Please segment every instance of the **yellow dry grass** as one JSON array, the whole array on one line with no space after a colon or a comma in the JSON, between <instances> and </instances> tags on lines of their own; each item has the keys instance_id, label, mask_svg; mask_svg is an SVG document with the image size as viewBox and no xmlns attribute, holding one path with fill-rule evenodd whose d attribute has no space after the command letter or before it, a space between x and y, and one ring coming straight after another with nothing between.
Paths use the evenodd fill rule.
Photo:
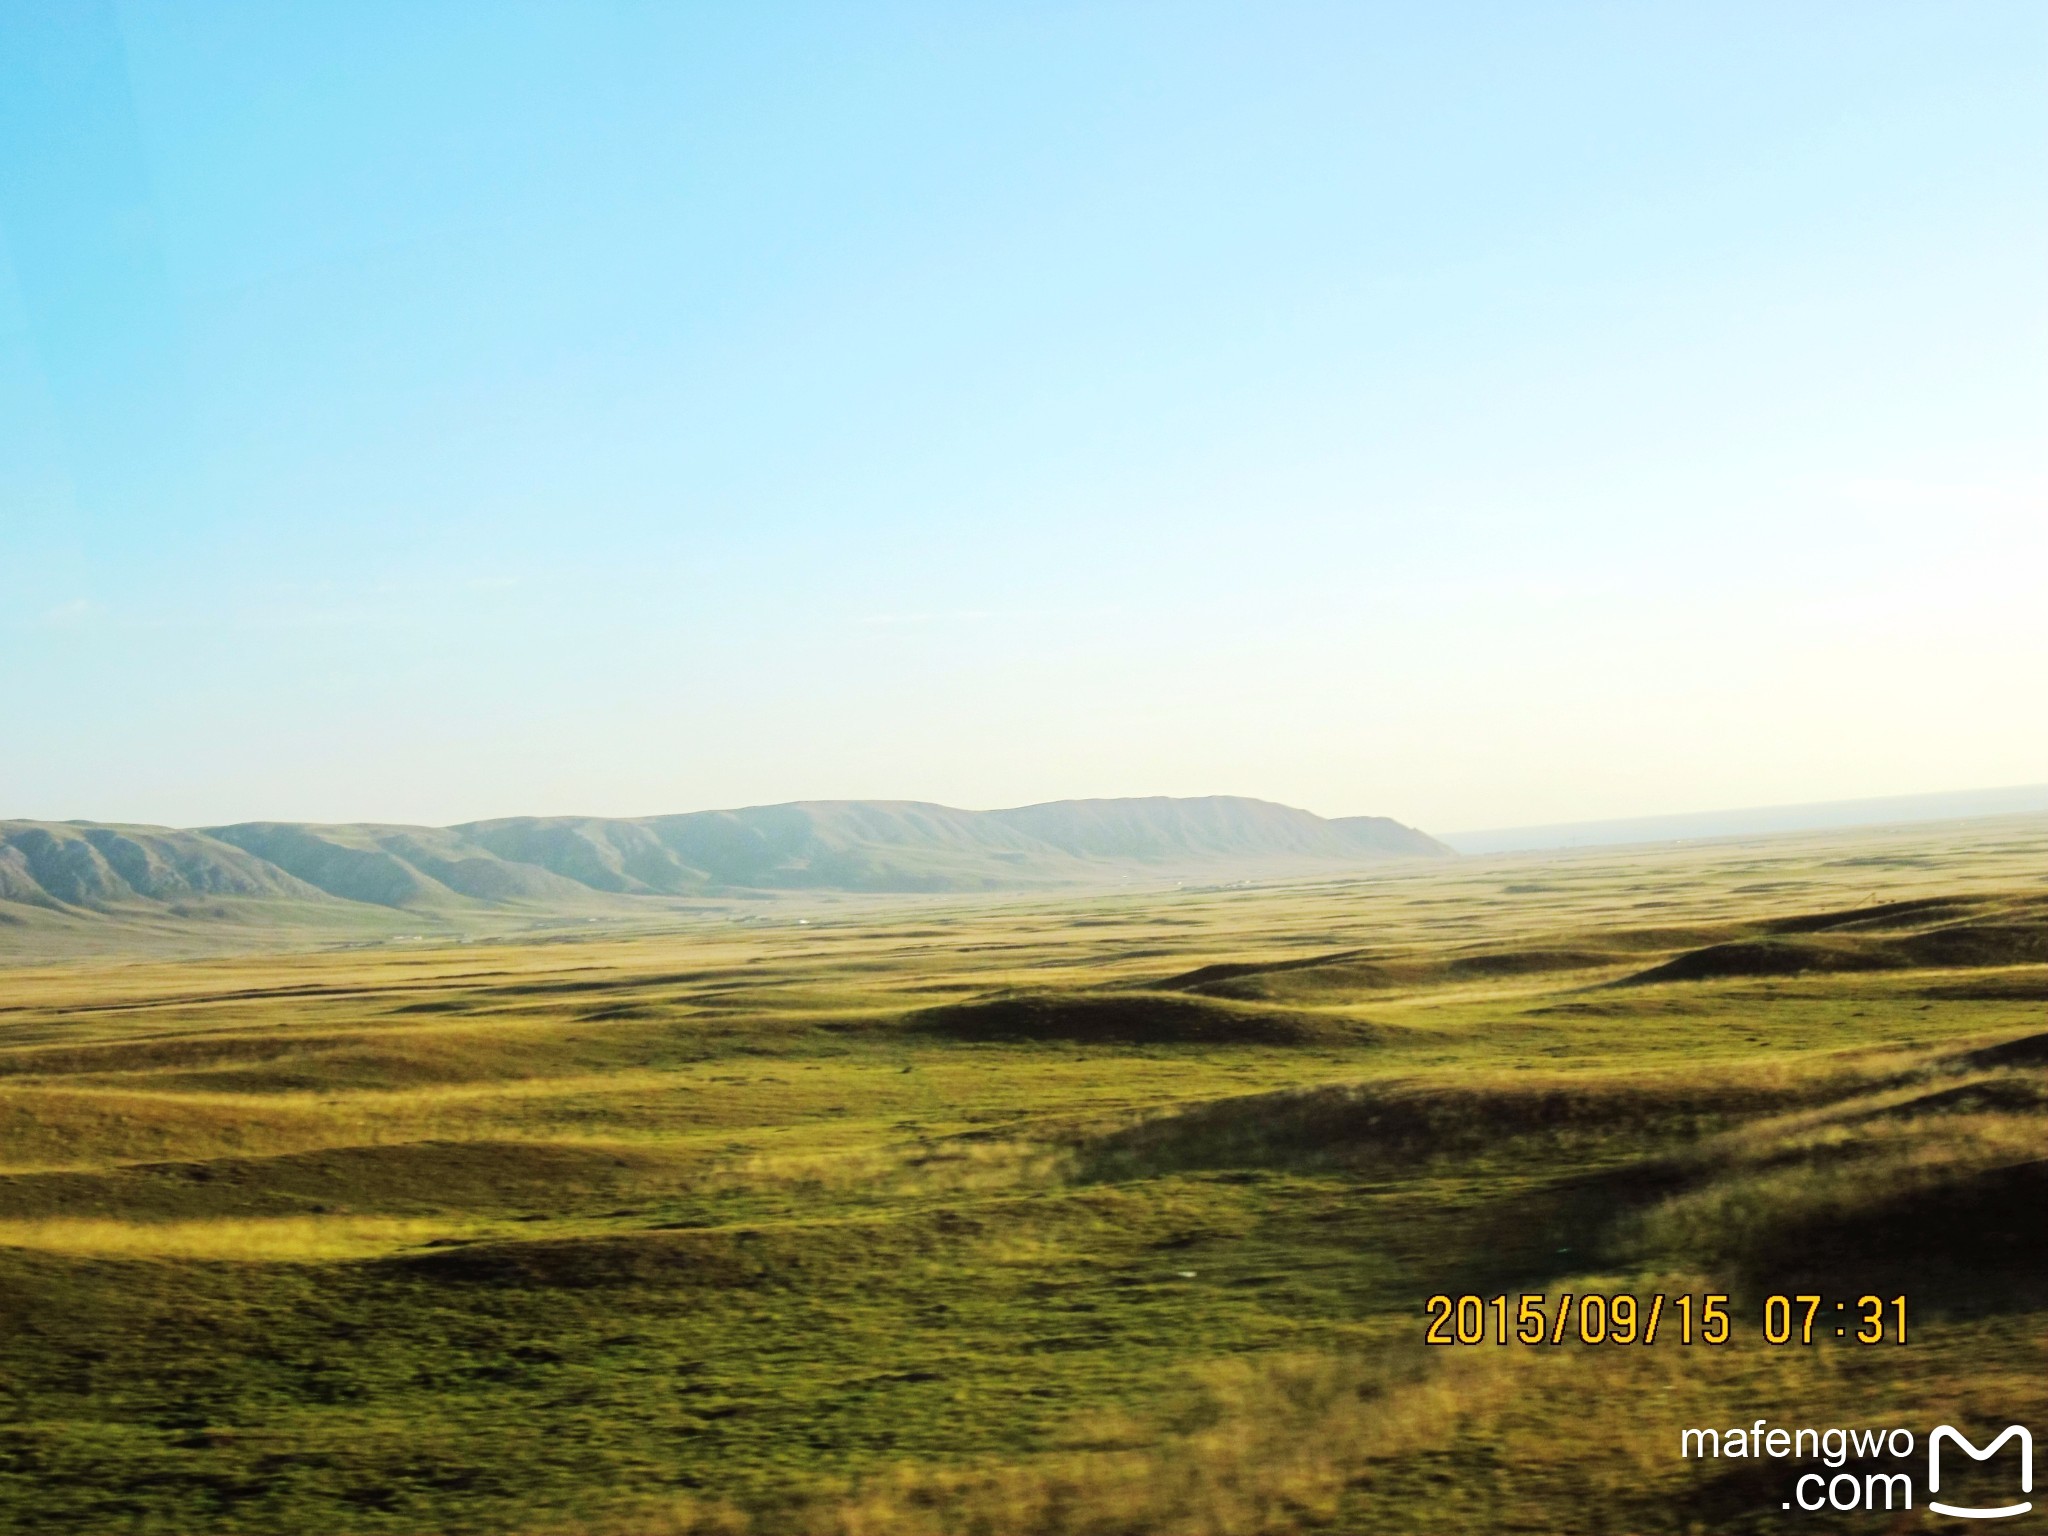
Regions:
<instances>
[{"instance_id":1,"label":"yellow dry grass","mask_svg":"<svg viewBox=\"0 0 2048 1536\"><path fill-rule=\"evenodd\" d=\"M444 1220L349 1216L311 1216L226 1220L139 1222L89 1218L0 1219L0 1246L87 1258L226 1261L252 1263L307 1263L372 1257L419 1245L449 1233L452 1225Z\"/></svg>"}]
</instances>

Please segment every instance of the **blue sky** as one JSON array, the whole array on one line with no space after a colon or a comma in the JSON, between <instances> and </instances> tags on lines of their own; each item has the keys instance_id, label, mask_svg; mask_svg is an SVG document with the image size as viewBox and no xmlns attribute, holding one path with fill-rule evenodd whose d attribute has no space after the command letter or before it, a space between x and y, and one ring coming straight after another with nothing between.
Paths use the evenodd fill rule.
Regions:
<instances>
[{"instance_id":1,"label":"blue sky","mask_svg":"<svg viewBox=\"0 0 2048 1536\"><path fill-rule=\"evenodd\" d=\"M984 806L1086 794L1243 793L1449 829L2048 780L2048 7L2021 4L1685 5L98 4L30 0L0 11L0 815L198 823L258 817L443 821L521 812L641 813L807 797L906 797Z\"/></svg>"}]
</instances>

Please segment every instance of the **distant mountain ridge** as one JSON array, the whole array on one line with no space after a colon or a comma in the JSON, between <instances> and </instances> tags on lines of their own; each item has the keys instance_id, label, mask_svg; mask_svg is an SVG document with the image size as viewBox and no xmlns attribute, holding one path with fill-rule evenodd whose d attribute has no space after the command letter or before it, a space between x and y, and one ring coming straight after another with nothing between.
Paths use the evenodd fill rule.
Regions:
<instances>
[{"instance_id":1,"label":"distant mountain ridge","mask_svg":"<svg viewBox=\"0 0 2048 1536\"><path fill-rule=\"evenodd\" d=\"M1063 801L981 813L912 801L817 801L643 818L517 817L442 827L258 822L190 829L70 822L0 821L0 905L95 910L150 905L186 910L210 900L260 899L297 904L343 902L405 910L501 906L561 910L637 897L678 897L749 891L950 892L1058 885L1110 878L1287 865L1349 866L1397 857L1446 857L1452 852L1430 836L1386 817L1323 818L1306 811L1254 799L1222 796Z\"/></svg>"}]
</instances>

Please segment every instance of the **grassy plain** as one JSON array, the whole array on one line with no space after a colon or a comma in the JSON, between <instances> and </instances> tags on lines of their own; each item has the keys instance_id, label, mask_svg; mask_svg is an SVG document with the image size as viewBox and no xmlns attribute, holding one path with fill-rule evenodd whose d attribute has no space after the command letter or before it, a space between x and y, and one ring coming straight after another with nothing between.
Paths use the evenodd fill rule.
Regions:
<instances>
[{"instance_id":1,"label":"grassy plain","mask_svg":"<svg viewBox=\"0 0 2048 1536\"><path fill-rule=\"evenodd\" d=\"M2036 818L1749 842L1401 866L1351 881L834 907L622 937L11 968L0 988L0 1527L48 1532L1007 1533L1914 1530L1922 1518L1788 1514L1789 1464L1680 1460L1683 1425L2048 1425L2048 821ZM1427 1296L1727 1291L1736 1335L1728 1345L1423 1346ZM1910 1344L1763 1343L1763 1295L1910 1296Z\"/></svg>"}]
</instances>

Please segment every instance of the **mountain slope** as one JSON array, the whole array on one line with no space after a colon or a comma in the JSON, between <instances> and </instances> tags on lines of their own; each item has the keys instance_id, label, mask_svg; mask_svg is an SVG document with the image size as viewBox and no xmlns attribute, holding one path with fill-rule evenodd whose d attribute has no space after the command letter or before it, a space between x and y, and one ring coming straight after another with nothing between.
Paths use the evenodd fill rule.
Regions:
<instances>
[{"instance_id":1,"label":"mountain slope","mask_svg":"<svg viewBox=\"0 0 2048 1536\"><path fill-rule=\"evenodd\" d=\"M454 828L505 857L531 861L601 890L678 894L718 887L906 892L985 889L1083 880L1101 875L1091 864L986 814L915 802L800 802L623 821L588 818L522 818Z\"/></svg>"},{"instance_id":2,"label":"mountain slope","mask_svg":"<svg viewBox=\"0 0 2048 1536\"><path fill-rule=\"evenodd\" d=\"M1243 797L1219 796L1181 799L1162 797L1061 801L986 813L987 817L1029 833L1056 848L1083 858L1153 860L1205 855L1220 858L1241 856L1334 859L1410 854L1440 855L1448 851L1433 839L1388 818L1358 817L1329 820L1299 809Z\"/></svg>"},{"instance_id":3,"label":"mountain slope","mask_svg":"<svg viewBox=\"0 0 2048 1536\"><path fill-rule=\"evenodd\" d=\"M136 902L166 903L194 897L263 897L318 900L321 893L274 863L201 833L161 828L71 823L0 822L0 901L40 906L62 905L96 909Z\"/></svg>"},{"instance_id":4,"label":"mountain slope","mask_svg":"<svg viewBox=\"0 0 2048 1536\"><path fill-rule=\"evenodd\" d=\"M1448 851L1425 835L1378 817L1328 821L1303 811L1236 796L1178 800L1162 798L1063 802L980 813L920 802L823 801L622 821L593 818L518 818L450 828L503 857L538 865L600 890L680 894L712 888L940 891L1061 883L1131 872L1126 865L1296 860L1356 862L1393 855L1443 855Z\"/></svg>"},{"instance_id":5,"label":"mountain slope","mask_svg":"<svg viewBox=\"0 0 2048 1536\"><path fill-rule=\"evenodd\" d=\"M367 825L317 825L259 822L204 829L208 835L250 853L331 897L386 906L427 907L465 903L543 902L583 894L585 886L541 867L504 859L462 837L458 829Z\"/></svg>"},{"instance_id":6,"label":"mountain slope","mask_svg":"<svg viewBox=\"0 0 2048 1536\"><path fill-rule=\"evenodd\" d=\"M917 802L821 801L643 818L521 817L436 828L364 824L242 823L195 830L71 823L0 822L0 907L75 914L168 909L197 900L438 912L491 909L561 912L614 909L643 900L753 891L941 892L985 890L1299 866L1346 867L1398 856L1447 856L1448 850L1426 835L1381 817L1326 819L1286 806L1236 797L1067 801L982 813Z\"/></svg>"}]
</instances>

